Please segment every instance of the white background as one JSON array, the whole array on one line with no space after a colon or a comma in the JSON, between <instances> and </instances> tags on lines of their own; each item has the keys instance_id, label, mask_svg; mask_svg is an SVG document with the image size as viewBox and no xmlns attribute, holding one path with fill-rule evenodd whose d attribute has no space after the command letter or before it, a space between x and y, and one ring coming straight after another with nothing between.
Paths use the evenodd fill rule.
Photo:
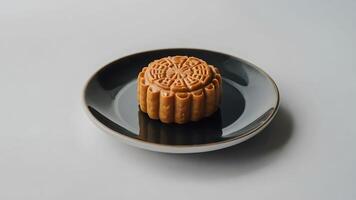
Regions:
<instances>
[{"instance_id":1,"label":"white background","mask_svg":"<svg viewBox=\"0 0 356 200\"><path fill-rule=\"evenodd\" d=\"M355 1L210 1L95 1L1 1L0 16L0 199L109 199L277 199L356 199L356 114L356 5ZM81 92L87 79L100 67L122 56L145 50L174 47L188 47L208 49L223 52L243 58L261 67L275 79L280 89L282 99L280 112L267 130L252 140L228 149L210 153L187 155L175 155L156 153L133 148L100 131L88 120L81 106Z\"/></svg>"}]
</instances>

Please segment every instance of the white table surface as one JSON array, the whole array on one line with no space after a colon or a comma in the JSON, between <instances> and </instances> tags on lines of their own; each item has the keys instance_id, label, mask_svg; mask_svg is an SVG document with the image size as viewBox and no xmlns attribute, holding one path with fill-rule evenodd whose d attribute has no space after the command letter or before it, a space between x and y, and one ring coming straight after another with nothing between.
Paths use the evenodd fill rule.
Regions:
<instances>
[{"instance_id":1,"label":"white table surface","mask_svg":"<svg viewBox=\"0 0 356 200\"><path fill-rule=\"evenodd\" d=\"M216 1L212 3L205 1L104 1L67 1L1 1L0 13L0 199L149 199L293 199L356 199L356 193L356 39L356 1L252 1ZM150 152L131 147L100 131L89 121L81 106L81 91L87 78L100 67L122 56L145 50L173 47L189 47L215 50L238 56L260 66L276 80L281 92L281 109L269 128L252 140L228 149L209 153L189 155L174 155Z\"/></svg>"}]
</instances>

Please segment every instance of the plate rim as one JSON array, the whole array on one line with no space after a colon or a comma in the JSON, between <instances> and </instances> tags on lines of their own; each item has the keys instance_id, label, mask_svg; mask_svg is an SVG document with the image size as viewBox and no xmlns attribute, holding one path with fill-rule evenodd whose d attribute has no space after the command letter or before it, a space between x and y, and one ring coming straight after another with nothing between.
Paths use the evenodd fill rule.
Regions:
<instances>
[{"instance_id":1,"label":"plate rim","mask_svg":"<svg viewBox=\"0 0 356 200\"><path fill-rule=\"evenodd\" d=\"M81 97L81 103L83 107L86 114L93 123L104 132L117 137L128 144L132 145L136 147L148 150L157 152L170 153L196 153L203 152L212 151L229 147L240 143L247 140L261 132L264 128L268 126L275 116L279 109L280 105L280 93L277 85L270 75L263 70L259 67L252 63L248 61L232 55L216 51L204 49L192 48L165 48L161 49L155 49L138 52L126 55L104 65L94 72L86 81L82 90ZM182 145L172 145L153 143L147 142L127 136L117 131L112 130L95 118L88 108L85 96L90 82L100 71L106 68L117 61L134 55L158 51L164 51L166 50L190 50L205 51L224 55L232 57L254 68L259 72L268 78L272 83L277 99L275 103L273 112L265 122L253 129L241 135L232 138L227 140L216 142L204 144Z\"/></svg>"}]
</instances>

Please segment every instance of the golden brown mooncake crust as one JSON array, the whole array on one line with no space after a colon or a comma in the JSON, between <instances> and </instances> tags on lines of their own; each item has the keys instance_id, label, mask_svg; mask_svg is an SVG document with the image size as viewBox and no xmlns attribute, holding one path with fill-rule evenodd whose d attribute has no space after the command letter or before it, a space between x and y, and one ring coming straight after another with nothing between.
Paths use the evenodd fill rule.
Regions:
<instances>
[{"instance_id":1,"label":"golden brown mooncake crust","mask_svg":"<svg viewBox=\"0 0 356 200\"><path fill-rule=\"evenodd\" d=\"M137 98L141 111L146 112L151 119L159 119L165 123L171 123L173 122L181 124L191 121L197 121L203 118L211 115L217 110L220 103L221 95L221 76L217 68L196 57L180 56L169 56L153 61L139 73L137 81Z\"/></svg>"}]
</instances>

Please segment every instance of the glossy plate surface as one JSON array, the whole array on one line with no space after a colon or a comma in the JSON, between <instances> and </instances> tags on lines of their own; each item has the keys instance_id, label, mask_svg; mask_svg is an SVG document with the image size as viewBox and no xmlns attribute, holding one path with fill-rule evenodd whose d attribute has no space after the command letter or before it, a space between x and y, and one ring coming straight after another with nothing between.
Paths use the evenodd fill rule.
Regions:
<instances>
[{"instance_id":1,"label":"glossy plate surface","mask_svg":"<svg viewBox=\"0 0 356 200\"><path fill-rule=\"evenodd\" d=\"M155 151L173 153L192 153L216 150L237 144L251 138L268 125L277 112L279 104L279 93L274 81L264 72L252 64L238 58L221 53L206 50L192 49L161 49L134 54L119 59L105 66L92 76L85 87L83 97L85 109L93 122L100 128L107 132L115 135L122 140L137 147ZM223 79L223 94L220 109L211 117L203 120L182 125L174 124L166 124L148 118L147 114L141 112L138 107L136 97L136 78L141 69L153 60L173 55L184 55L198 57L219 68Z\"/></svg>"}]
</instances>

